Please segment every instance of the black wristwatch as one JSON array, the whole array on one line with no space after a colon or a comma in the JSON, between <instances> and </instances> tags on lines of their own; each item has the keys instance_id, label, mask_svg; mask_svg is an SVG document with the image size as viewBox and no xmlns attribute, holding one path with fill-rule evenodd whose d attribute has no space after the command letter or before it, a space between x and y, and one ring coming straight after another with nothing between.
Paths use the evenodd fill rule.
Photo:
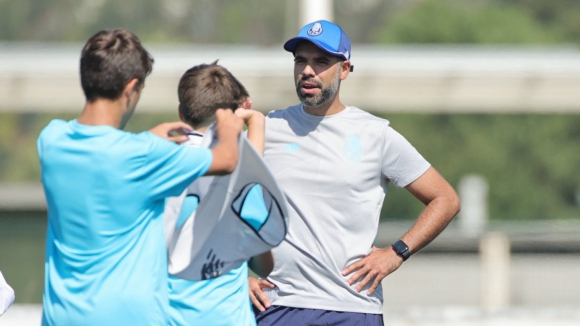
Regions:
<instances>
[{"instance_id":1,"label":"black wristwatch","mask_svg":"<svg viewBox=\"0 0 580 326\"><path fill-rule=\"evenodd\" d=\"M405 261L409 258L411 254L408 246L402 240L398 240L393 244L392 245L394 251Z\"/></svg>"}]
</instances>

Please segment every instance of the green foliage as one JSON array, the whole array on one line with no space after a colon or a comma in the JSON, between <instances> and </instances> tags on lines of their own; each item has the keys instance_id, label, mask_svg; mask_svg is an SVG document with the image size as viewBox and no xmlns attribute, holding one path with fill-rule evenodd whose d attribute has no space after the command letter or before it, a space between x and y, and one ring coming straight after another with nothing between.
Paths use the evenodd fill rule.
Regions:
<instances>
[{"instance_id":1,"label":"green foliage","mask_svg":"<svg viewBox=\"0 0 580 326\"><path fill-rule=\"evenodd\" d=\"M491 219L559 219L580 218L580 208L576 202L580 184L580 149L580 115L523 115L480 114L475 115L422 114L390 114L385 116L394 128L403 134L440 173L455 187L464 175L479 174L489 182L489 209ZM40 175L35 142L40 131L52 118L71 119L75 115L23 114L0 114L0 182L37 181ZM406 191L389 186L382 217L386 219L415 219L424 206ZM149 129L162 121L176 121L178 117L176 111L168 109L166 114L154 114L136 113L127 126L128 131L138 132Z\"/></svg>"},{"instance_id":2,"label":"green foliage","mask_svg":"<svg viewBox=\"0 0 580 326\"><path fill-rule=\"evenodd\" d=\"M224 43L237 44L255 44L259 45L274 44L280 44L283 38L284 28L285 6L284 1L276 1L276 2L261 0L243 1L230 0L224 1L217 19L218 23L216 28L219 32L217 40Z\"/></svg>"},{"instance_id":3,"label":"green foliage","mask_svg":"<svg viewBox=\"0 0 580 326\"><path fill-rule=\"evenodd\" d=\"M554 43L562 39L556 32L547 29L534 20L533 16L524 8L513 5L490 2L477 4L445 0L428 0L419 2L414 6L395 15L389 23L378 30L375 39L378 43L429 43L476 44L480 43L503 44Z\"/></svg>"},{"instance_id":4,"label":"green foliage","mask_svg":"<svg viewBox=\"0 0 580 326\"><path fill-rule=\"evenodd\" d=\"M580 142L580 115L411 115L397 114L387 116L394 128L402 133L432 164L453 186L457 186L461 178L468 174L479 174L489 182L489 210L491 219L551 219L580 218L580 208L576 203L575 197L580 185L580 152L577 147ZM405 191L390 189L383 211L383 218L415 218L423 206Z\"/></svg>"},{"instance_id":5,"label":"green foliage","mask_svg":"<svg viewBox=\"0 0 580 326\"><path fill-rule=\"evenodd\" d=\"M295 34L299 27L298 4L293 0L278 1L258 0L237 1L231 0L134 0L121 1L27 0L11 1L0 1L0 40L17 41L69 41L82 42L101 28L126 28L136 33L144 42L236 44L271 45L279 46L285 39ZM413 1L373 0L358 1L346 0L334 0L335 21L344 27L354 43L490 43L501 44L558 43L577 43L580 39L580 2L576 0L545 1L541 0L485 0L471 1L449 0L417 0Z\"/></svg>"},{"instance_id":6,"label":"green foliage","mask_svg":"<svg viewBox=\"0 0 580 326\"><path fill-rule=\"evenodd\" d=\"M511 4L521 8L525 8L532 13L536 21L540 22L544 26L558 30L564 35L566 41L577 43L580 41L580 21L578 18L580 14L580 1L576 0L559 0L555 1L535 0L501 0L500 2Z\"/></svg>"},{"instance_id":7,"label":"green foliage","mask_svg":"<svg viewBox=\"0 0 580 326\"><path fill-rule=\"evenodd\" d=\"M49 0L21 0L17 1L0 1L0 40L20 41L71 41L82 42L100 29L124 28L136 33L143 42L155 42L236 43L264 44L281 42L284 25L283 21L285 2L273 2L265 0L240 1L226 0L137 0L115 1L111 0L93 1Z\"/></svg>"},{"instance_id":8,"label":"green foliage","mask_svg":"<svg viewBox=\"0 0 580 326\"><path fill-rule=\"evenodd\" d=\"M38 181L40 177L38 163L38 158L36 154L36 139L42 127L50 121L41 115L29 114L4 113L0 115L0 167L0 182Z\"/></svg>"}]
</instances>

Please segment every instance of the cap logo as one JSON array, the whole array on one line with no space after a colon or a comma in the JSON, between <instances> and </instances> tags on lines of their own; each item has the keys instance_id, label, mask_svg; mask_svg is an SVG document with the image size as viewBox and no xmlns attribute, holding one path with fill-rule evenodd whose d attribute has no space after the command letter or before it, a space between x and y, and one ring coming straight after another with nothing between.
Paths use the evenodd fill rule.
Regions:
<instances>
[{"instance_id":1,"label":"cap logo","mask_svg":"<svg viewBox=\"0 0 580 326\"><path fill-rule=\"evenodd\" d=\"M323 32L322 25L318 22L317 21L309 30L308 28L307 34L311 36L315 36L319 35Z\"/></svg>"}]
</instances>

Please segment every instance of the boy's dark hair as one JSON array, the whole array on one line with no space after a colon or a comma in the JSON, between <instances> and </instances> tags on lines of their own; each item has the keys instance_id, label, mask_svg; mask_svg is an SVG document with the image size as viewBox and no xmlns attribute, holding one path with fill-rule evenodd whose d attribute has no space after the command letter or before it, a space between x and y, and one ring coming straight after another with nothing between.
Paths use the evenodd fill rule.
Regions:
<instances>
[{"instance_id":1,"label":"boy's dark hair","mask_svg":"<svg viewBox=\"0 0 580 326\"><path fill-rule=\"evenodd\" d=\"M92 102L100 98L114 100L119 98L124 88L132 79L136 78L140 81L137 86L141 86L152 69L153 60L149 53L144 49L136 35L126 30L118 29L114 30L101 30L91 37L84 46L81 55L80 66L81 84L87 101Z\"/></svg>"},{"instance_id":2,"label":"boy's dark hair","mask_svg":"<svg viewBox=\"0 0 580 326\"><path fill-rule=\"evenodd\" d=\"M233 110L237 109L244 99L250 96L244 86L225 68L217 64L217 60L210 64L201 64L193 67L186 71L180 80L178 88L179 108L185 122L195 128L211 124L215 119L215 111L220 108L224 109L229 108Z\"/></svg>"}]
</instances>

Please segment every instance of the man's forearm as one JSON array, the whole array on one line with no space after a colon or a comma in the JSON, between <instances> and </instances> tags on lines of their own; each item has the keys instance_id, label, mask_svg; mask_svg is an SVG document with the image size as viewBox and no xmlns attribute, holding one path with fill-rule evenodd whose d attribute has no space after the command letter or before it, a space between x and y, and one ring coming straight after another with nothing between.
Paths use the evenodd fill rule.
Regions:
<instances>
[{"instance_id":1,"label":"man's forearm","mask_svg":"<svg viewBox=\"0 0 580 326\"><path fill-rule=\"evenodd\" d=\"M412 254L423 248L438 236L460 210L460 201L455 191L443 177L432 167L431 167L418 179L405 188L427 206L425 208L409 231L400 238L407 244Z\"/></svg>"},{"instance_id":2,"label":"man's forearm","mask_svg":"<svg viewBox=\"0 0 580 326\"><path fill-rule=\"evenodd\" d=\"M411 253L415 253L423 248L435 239L446 227L458 212L460 207L458 196L449 196L444 196L434 199L428 204L420 215L415 223L401 239L407 244Z\"/></svg>"}]
</instances>

